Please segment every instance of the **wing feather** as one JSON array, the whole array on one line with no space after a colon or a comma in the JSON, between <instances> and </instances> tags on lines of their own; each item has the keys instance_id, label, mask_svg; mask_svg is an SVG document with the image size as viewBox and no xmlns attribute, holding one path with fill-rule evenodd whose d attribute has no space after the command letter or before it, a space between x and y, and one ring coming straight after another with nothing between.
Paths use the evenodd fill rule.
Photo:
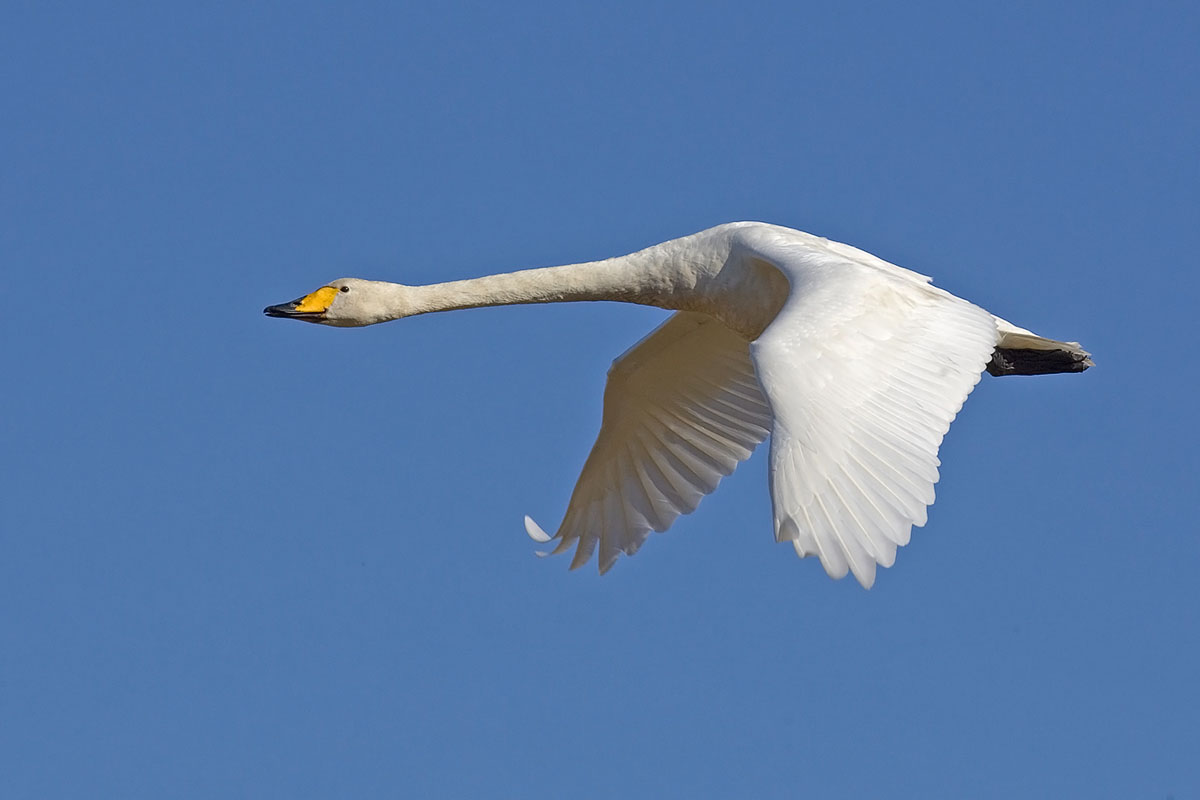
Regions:
<instances>
[{"instance_id":1,"label":"wing feather","mask_svg":"<svg viewBox=\"0 0 1200 800\"><path fill-rule=\"evenodd\" d=\"M766 438L771 425L770 408L758 384L751 359L749 343L711 317L680 311L617 360L609 372L601 430L584 466L559 529L550 537L528 518L525 527L533 538L557 538L556 554L576 545L571 567L583 566L599 548L599 569L603 573L613 566L621 553L633 555L653 531L665 531L678 516L689 513Z\"/></svg>"},{"instance_id":2,"label":"wing feather","mask_svg":"<svg viewBox=\"0 0 1200 800\"><path fill-rule=\"evenodd\" d=\"M816 555L832 578L852 572L865 587L873 584L877 565L892 566L898 547L908 543L913 525L924 525L939 475L938 449L949 426L987 365L999 336L994 318L984 310L932 286L927 279L851 248L808 237L749 228L740 242L755 256L778 268L788 279L791 289L782 310L751 347L752 360L772 411L771 484L777 539L791 540L799 556Z\"/></svg>"}]
</instances>

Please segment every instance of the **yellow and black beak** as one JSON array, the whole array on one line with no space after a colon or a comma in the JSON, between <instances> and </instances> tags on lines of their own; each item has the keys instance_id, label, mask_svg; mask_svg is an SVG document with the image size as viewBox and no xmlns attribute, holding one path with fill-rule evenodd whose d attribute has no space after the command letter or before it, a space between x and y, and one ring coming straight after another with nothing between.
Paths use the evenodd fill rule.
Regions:
<instances>
[{"instance_id":1,"label":"yellow and black beak","mask_svg":"<svg viewBox=\"0 0 1200 800\"><path fill-rule=\"evenodd\" d=\"M263 313L271 317L290 318L311 321L319 321L331 305L338 292L336 287L326 286L292 302L266 307Z\"/></svg>"}]
</instances>

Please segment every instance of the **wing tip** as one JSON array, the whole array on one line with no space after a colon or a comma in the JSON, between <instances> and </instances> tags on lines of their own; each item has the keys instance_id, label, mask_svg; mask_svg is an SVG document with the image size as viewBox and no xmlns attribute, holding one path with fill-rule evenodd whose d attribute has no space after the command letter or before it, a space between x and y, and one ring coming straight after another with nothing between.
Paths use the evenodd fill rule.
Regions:
<instances>
[{"instance_id":1,"label":"wing tip","mask_svg":"<svg viewBox=\"0 0 1200 800\"><path fill-rule=\"evenodd\" d=\"M553 538L548 534L529 516L525 514L524 519L524 525L527 535L534 541L540 543L547 543Z\"/></svg>"},{"instance_id":2,"label":"wing tip","mask_svg":"<svg viewBox=\"0 0 1200 800\"><path fill-rule=\"evenodd\" d=\"M798 558L803 559L815 556L828 576L833 580L840 580L851 574L864 589L869 590L874 586L878 565L888 569L895 563L895 551L890 552L890 557L880 557L867 553L867 558L858 563L844 550L839 549L836 554L827 555L822 553L819 546L811 550L798 538L790 540ZM789 526L798 533L799 529L791 519L784 522L784 534ZM779 539L777 534L777 541L786 541L786 539Z\"/></svg>"},{"instance_id":3,"label":"wing tip","mask_svg":"<svg viewBox=\"0 0 1200 800\"><path fill-rule=\"evenodd\" d=\"M873 587L876 577L876 573L877 561L872 558L869 563L861 566L852 570L854 576L863 589L869 590Z\"/></svg>"}]
</instances>

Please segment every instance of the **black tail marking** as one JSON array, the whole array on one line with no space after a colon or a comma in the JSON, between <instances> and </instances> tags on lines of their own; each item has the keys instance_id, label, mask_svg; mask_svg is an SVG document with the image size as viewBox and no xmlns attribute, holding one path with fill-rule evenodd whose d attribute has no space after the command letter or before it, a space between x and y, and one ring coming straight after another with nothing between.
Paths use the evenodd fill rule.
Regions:
<instances>
[{"instance_id":1,"label":"black tail marking","mask_svg":"<svg viewBox=\"0 0 1200 800\"><path fill-rule=\"evenodd\" d=\"M1015 348L995 348L991 361L987 364L987 372L994 376L1017 375L1033 375L1082 372L1094 364L1086 352L1057 349L1053 350Z\"/></svg>"}]
</instances>

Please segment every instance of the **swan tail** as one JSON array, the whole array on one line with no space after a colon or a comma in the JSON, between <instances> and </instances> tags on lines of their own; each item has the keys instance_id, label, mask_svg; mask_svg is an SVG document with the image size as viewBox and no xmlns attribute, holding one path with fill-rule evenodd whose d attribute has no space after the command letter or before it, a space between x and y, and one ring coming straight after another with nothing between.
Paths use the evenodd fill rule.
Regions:
<instances>
[{"instance_id":1,"label":"swan tail","mask_svg":"<svg viewBox=\"0 0 1200 800\"><path fill-rule=\"evenodd\" d=\"M1089 352L1083 349L1078 342L1063 342L1039 336L1025 329L1019 328L1004 320L996 318L1000 337L987 368L988 373L994 376L1017 375L1034 375L1081 372L1094 365Z\"/></svg>"}]
</instances>

